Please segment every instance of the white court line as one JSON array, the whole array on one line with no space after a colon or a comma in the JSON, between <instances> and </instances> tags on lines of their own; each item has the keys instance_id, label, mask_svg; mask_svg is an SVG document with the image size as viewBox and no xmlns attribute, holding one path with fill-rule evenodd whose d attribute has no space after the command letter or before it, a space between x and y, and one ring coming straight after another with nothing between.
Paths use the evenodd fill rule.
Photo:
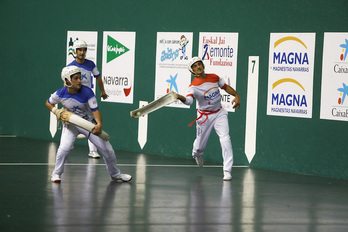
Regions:
<instances>
[{"instance_id":1,"label":"white court line","mask_svg":"<svg viewBox=\"0 0 348 232\"><path fill-rule=\"evenodd\" d=\"M139 167L143 166L144 167L194 167L198 168L198 166L196 165L159 165L161 164L155 165L150 165L152 164L147 165L127 164L117 164L117 166L122 166ZM40 166L55 165L55 163L0 163L0 166ZM105 164L93 164L65 163L65 165L70 166L89 166L87 165L105 166ZM220 165L206 165L203 167L210 168L220 168L224 166ZM247 166L233 166L234 168L237 167L235 168L249 167Z\"/></svg>"}]
</instances>

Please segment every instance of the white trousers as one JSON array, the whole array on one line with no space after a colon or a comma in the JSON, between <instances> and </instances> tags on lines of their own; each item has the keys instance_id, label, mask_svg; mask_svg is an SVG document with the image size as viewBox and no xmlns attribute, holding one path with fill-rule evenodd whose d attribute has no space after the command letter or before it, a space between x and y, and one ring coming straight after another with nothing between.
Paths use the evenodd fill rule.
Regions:
<instances>
[{"instance_id":1,"label":"white trousers","mask_svg":"<svg viewBox=\"0 0 348 232\"><path fill-rule=\"evenodd\" d=\"M96 145L93 144L90 140L89 138L88 140L88 144L90 153L91 152L97 152L97 148Z\"/></svg>"},{"instance_id":2,"label":"white trousers","mask_svg":"<svg viewBox=\"0 0 348 232\"><path fill-rule=\"evenodd\" d=\"M63 175L62 174L64 171L64 165L66 161L68 155L70 151L74 147L74 143L78 134L83 134L95 145L102 155L108 172L111 177L115 177L121 173L117 167L116 160L116 156L113 148L109 141L105 141L99 137L83 129L72 124L68 124L68 128L65 124L63 127L60 143L56 156L56 160L55 167L53 174Z\"/></svg>"},{"instance_id":3,"label":"white trousers","mask_svg":"<svg viewBox=\"0 0 348 232\"><path fill-rule=\"evenodd\" d=\"M213 128L214 128L219 138L222 150L223 164L223 170L230 172L232 171L233 159L233 153L231 140L229 135L228 112L223 108L216 113L211 114L207 115L208 116L207 121L204 114L200 119L196 121L196 127L197 131L196 138L193 144L193 148L192 155L194 157L202 156L205 149L211 132ZM206 120L205 122L201 125L204 120ZM200 116L200 113L197 114Z\"/></svg>"}]
</instances>

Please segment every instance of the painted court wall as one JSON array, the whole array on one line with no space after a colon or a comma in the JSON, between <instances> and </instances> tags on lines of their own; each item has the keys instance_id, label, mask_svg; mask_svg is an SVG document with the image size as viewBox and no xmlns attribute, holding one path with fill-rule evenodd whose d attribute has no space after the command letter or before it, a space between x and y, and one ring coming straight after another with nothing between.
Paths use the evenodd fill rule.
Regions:
<instances>
[{"instance_id":1,"label":"painted court wall","mask_svg":"<svg viewBox=\"0 0 348 232\"><path fill-rule=\"evenodd\" d=\"M147 142L142 151L138 143L138 120L130 118L129 112L139 107L139 101L153 101L154 95L156 64L156 37L158 32L193 32L192 55L198 56L199 32L227 32L238 33L238 50L236 88L241 97L241 110L229 114L230 132L234 153L234 165L249 165L253 167L348 179L348 150L345 145L348 137L347 121L320 119L321 98L327 93L321 93L324 32L348 32L348 2L344 0L326 1L322 0L266 1L249 0L243 1L224 0L220 1L158 1L121 1L117 0L93 1L23 1L15 0L0 2L0 44L2 53L0 57L1 73L1 101L0 134L39 139L59 141L60 131L52 139L49 130L49 114L44 104L50 94L62 86L60 73L66 62L67 31L98 31L97 65L101 73L103 31L127 31L136 32L134 68L134 98L132 104L112 103L99 101L99 106L103 116L104 129L111 135L111 142L115 149L190 158L195 129L187 126L197 115L193 104L190 109L183 109L166 107L148 116L148 133ZM312 87L311 112L311 118L267 115L267 107L270 66L269 62L270 40L271 33L314 33L314 55L309 62L313 62ZM250 165L245 153L246 102L248 79L248 56L259 56L259 74L256 143L256 153ZM213 132L205 153L205 160L222 162L220 144L217 136ZM342 73L341 78L346 78L348 83L348 73ZM337 58L344 52L343 48L337 52ZM97 87L97 95L101 94Z\"/></svg>"}]
</instances>

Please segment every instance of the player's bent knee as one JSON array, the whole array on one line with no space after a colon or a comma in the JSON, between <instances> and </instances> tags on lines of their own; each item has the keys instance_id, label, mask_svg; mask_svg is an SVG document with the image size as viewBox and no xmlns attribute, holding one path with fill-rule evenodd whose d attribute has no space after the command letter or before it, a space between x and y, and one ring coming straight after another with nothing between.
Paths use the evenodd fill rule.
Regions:
<instances>
[{"instance_id":1,"label":"player's bent knee","mask_svg":"<svg viewBox=\"0 0 348 232\"><path fill-rule=\"evenodd\" d=\"M60 145L58 149L59 149L63 151L68 152L74 148L74 146Z\"/></svg>"},{"instance_id":2,"label":"player's bent knee","mask_svg":"<svg viewBox=\"0 0 348 232\"><path fill-rule=\"evenodd\" d=\"M230 142L231 140L230 141L230 136L228 135L224 135L226 136L221 136L220 139L220 143Z\"/></svg>"}]
</instances>

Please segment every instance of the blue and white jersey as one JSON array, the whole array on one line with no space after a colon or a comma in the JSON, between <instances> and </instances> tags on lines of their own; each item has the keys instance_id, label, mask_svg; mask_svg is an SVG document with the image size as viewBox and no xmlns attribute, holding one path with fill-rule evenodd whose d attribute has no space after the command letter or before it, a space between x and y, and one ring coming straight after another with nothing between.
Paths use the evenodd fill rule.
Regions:
<instances>
[{"instance_id":1,"label":"blue and white jersey","mask_svg":"<svg viewBox=\"0 0 348 232\"><path fill-rule=\"evenodd\" d=\"M92 111L99 110L96 97L91 89L87 87L82 85L80 91L75 94L69 94L68 89L66 86L58 90L52 94L48 100L48 102L54 105L60 103L69 111L74 113L83 118L93 123L94 117Z\"/></svg>"},{"instance_id":2,"label":"blue and white jersey","mask_svg":"<svg viewBox=\"0 0 348 232\"><path fill-rule=\"evenodd\" d=\"M69 64L67 66L75 65L81 69L82 85L84 85L90 88L94 88L92 79L93 77L96 78L100 76L99 70L98 69L93 61L86 59L85 58L85 62L83 64L79 64L76 60L73 61Z\"/></svg>"}]
</instances>

